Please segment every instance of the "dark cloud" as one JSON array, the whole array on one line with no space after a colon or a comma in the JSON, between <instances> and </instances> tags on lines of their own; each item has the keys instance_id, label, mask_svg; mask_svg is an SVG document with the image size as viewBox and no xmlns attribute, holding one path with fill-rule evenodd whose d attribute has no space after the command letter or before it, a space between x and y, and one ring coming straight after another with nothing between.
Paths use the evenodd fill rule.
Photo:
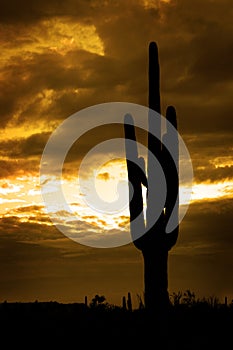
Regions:
<instances>
[{"instance_id":1,"label":"dark cloud","mask_svg":"<svg viewBox=\"0 0 233 350\"><path fill-rule=\"evenodd\" d=\"M222 133L214 134L216 133L195 133L192 135L184 135L184 139L190 153L192 161L194 172L195 181L200 182L210 181L214 182L227 180L228 179L232 179L233 175L232 168L232 134L229 132L224 134Z\"/></svg>"},{"instance_id":2,"label":"dark cloud","mask_svg":"<svg viewBox=\"0 0 233 350\"><path fill-rule=\"evenodd\" d=\"M44 148L48 139L50 135L50 133L36 133L38 134L33 134L28 137L29 138L11 139L6 141L2 141L1 144L1 151L2 155L14 158L23 158L33 156L31 157L37 156L41 156Z\"/></svg>"},{"instance_id":3,"label":"dark cloud","mask_svg":"<svg viewBox=\"0 0 233 350\"><path fill-rule=\"evenodd\" d=\"M65 3L61 0L53 0L48 2L43 0L39 3L35 0L31 1L27 0L23 0L20 5L16 0L6 1L4 0L2 3L1 13L0 17L1 21L6 23L19 22L26 22L28 23L35 22L42 19L57 16L71 16L75 15L76 19L77 18L83 19L83 15L87 16L87 7L93 2L88 0L70 0Z\"/></svg>"},{"instance_id":4,"label":"dark cloud","mask_svg":"<svg viewBox=\"0 0 233 350\"><path fill-rule=\"evenodd\" d=\"M32 175L38 175L39 172L40 160L42 153L50 134L45 132L46 133L41 133L33 134L27 138L21 138L9 139L0 142L1 148L0 154L3 158L0 162L0 178L6 178L11 176Z\"/></svg>"},{"instance_id":5,"label":"dark cloud","mask_svg":"<svg viewBox=\"0 0 233 350\"><path fill-rule=\"evenodd\" d=\"M53 52L30 55L30 58L17 58L16 62L4 67L3 73L5 80L3 83L1 93L3 120L2 127L6 126L8 122L12 121L12 116L18 114L15 123L20 124L32 122L35 123L42 118L47 122L54 120L64 119L75 112L91 105L107 102L126 100L130 101L129 97L123 97L121 92L130 89L128 94L133 95L136 84L131 81L131 73L127 64L122 65L121 61L108 57L104 57L81 50L75 50L69 52L65 55ZM14 79L17 75L17 81Z\"/></svg>"},{"instance_id":6,"label":"dark cloud","mask_svg":"<svg viewBox=\"0 0 233 350\"><path fill-rule=\"evenodd\" d=\"M15 138L13 134L1 142L0 175L4 177L38 172L41 153L51 130L62 120L78 110L99 103L117 101L124 101L147 105L148 44L152 40L158 41L161 70L161 97L163 114L167 105L176 105L179 130L187 141L194 167L195 180L200 181L217 181L232 177L232 167L226 163L220 167L215 167L216 158L230 155L232 151L233 110L232 97L232 1L228 0L172 0L169 4L161 3L158 8L145 8L142 1L101 1L93 0L43 1L2 1L0 10L2 55L0 96L1 112L1 127L22 126L33 131L28 138ZM109 292L118 301L128 288L135 292L142 292L142 262L140 254L132 245L122 248L102 250L90 249L70 241L49 225L44 216L39 216L40 226L35 221L37 208L31 208L33 213L27 222L20 222L16 216L1 220L0 250L1 268L1 297L19 299L35 297L77 300L78 296ZM194 288L209 294L223 294L232 292L232 250L231 227L232 205L230 201L208 202L191 205L181 227L181 233L178 243L170 255L170 289ZM43 33L42 21L49 21L55 18L61 23L94 25L104 47L105 57L76 48L60 52L40 46L40 37L50 38L49 26ZM119 136L119 131L107 129L101 133L91 132L80 140L67 157L68 166L73 167L73 162L106 136ZM30 52L30 45L36 45L39 50ZM39 134L34 131L39 126L44 129ZM84 233L87 226L83 223L81 228ZM14 215L24 214L19 209Z\"/></svg>"},{"instance_id":7,"label":"dark cloud","mask_svg":"<svg viewBox=\"0 0 233 350\"><path fill-rule=\"evenodd\" d=\"M51 222L48 217L44 227L37 223L28 221L29 215L22 223L17 216L17 211L14 216L6 217L1 218L0 223L0 227L1 237L4 238L10 237L16 241L20 242L29 243L36 243L40 241L47 240L55 240L61 238L61 234L57 231L55 227L51 227ZM18 210L18 214L23 212ZM40 213L38 219L40 218Z\"/></svg>"},{"instance_id":8,"label":"dark cloud","mask_svg":"<svg viewBox=\"0 0 233 350\"><path fill-rule=\"evenodd\" d=\"M233 166L228 166L220 167L216 168L216 167L210 164L205 164L202 169L199 169L195 170L195 181L198 182L209 182L207 181L214 182L230 180L231 181L233 177Z\"/></svg>"},{"instance_id":9,"label":"dark cloud","mask_svg":"<svg viewBox=\"0 0 233 350\"><path fill-rule=\"evenodd\" d=\"M28 205L30 206L19 207L14 209L13 211L15 214L20 213L30 212L31 213L36 213L36 214L41 212L41 210L43 207L39 205Z\"/></svg>"},{"instance_id":10,"label":"dark cloud","mask_svg":"<svg viewBox=\"0 0 233 350\"><path fill-rule=\"evenodd\" d=\"M39 163L37 159L36 160L20 159L8 159L4 160L0 160L0 178L5 178L19 176L25 176L38 175L39 167Z\"/></svg>"},{"instance_id":11,"label":"dark cloud","mask_svg":"<svg viewBox=\"0 0 233 350\"><path fill-rule=\"evenodd\" d=\"M162 105L174 104L177 108L181 132L210 130L214 132L232 129L232 122L229 116L233 108L229 84L232 78L231 60L233 43L230 16L225 9L231 7L230 1L221 1L189 2L181 0L168 4L162 3L158 9L145 9L142 1L118 2L74 1L68 1L65 6L55 2L38 4L34 1L29 7L31 13L37 13L39 18L43 16L60 18L61 24L63 21L61 13L68 18L70 24L82 21L94 25L104 45L105 57L79 50L71 50L64 55L48 50L39 54L33 52L27 59L17 56L12 58L12 62L4 68L5 78L2 100L3 126L12 118L12 114L20 109L18 122L22 123L29 120L44 119L48 120L63 119L78 110L97 103L115 101L126 101L147 105L147 84L148 44L150 40L156 40L160 47ZM45 88L55 90L52 99L46 107L40 105L46 100L42 93ZM4 17L9 18L15 14L12 8L18 9L18 4L10 8L8 3L3 9ZM22 9L22 5L16 15L20 20ZM26 73L28 80L22 80ZM13 83L17 75L17 84ZM80 89L77 94L73 89ZM226 116L223 124L222 115ZM16 32L14 36L21 36Z\"/></svg>"},{"instance_id":12,"label":"dark cloud","mask_svg":"<svg viewBox=\"0 0 233 350\"><path fill-rule=\"evenodd\" d=\"M231 225L231 214L233 207L233 203L232 199L225 199L221 200L216 200L202 201L192 204L191 205L185 218L181 225L181 234L179 243L180 247L192 248L188 254L213 254L221 252L223 254L232 251L233 247L233 241Z\"/></svg>"},{"instance_id":13,"label":"dark cloud","mask_svg":"<svg viewBox=\"0 0 233 350\"><path fill-rule=\"evenodd\" d=\"M17 58L16 62L4 67L4 81L2 86L0 99L3 116L3 122L2 127L6 126L7 122L11 121L14 114L17 114L16 124L28 123L34 123L42 118L48 122L52 119L56 119L65 118L80 107L80 97L71 90L71 88L82 88L86 86L82 74L82 53L77 53L76 59L80 63L67 69L65 56L50 52L50 53L36 54L29 58ZM57 92L49 96L45 94L53 91Z\"/></svg>"}]
</instances>

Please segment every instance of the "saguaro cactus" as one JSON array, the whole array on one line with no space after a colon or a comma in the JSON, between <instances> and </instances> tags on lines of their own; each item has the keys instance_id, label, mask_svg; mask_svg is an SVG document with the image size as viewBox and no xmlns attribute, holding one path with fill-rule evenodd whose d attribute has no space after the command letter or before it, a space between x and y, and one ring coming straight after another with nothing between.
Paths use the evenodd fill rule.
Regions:
<instances>
[{"instance_id":1,"label":"saguaro cactus","mask_svg":"<svg viewBox=\"0 0 233 350\"><path fill-rule=\"evenodd\" d=\"M132 116L128 115L125 116L125 136L126 156L128 175L128 179L132 186L129 186L129 195L131 200L129 205L131 228L131 235L135 245L142 253L144 260L144 284L145 308L152 310L165 310L169 304L168 287L168 252L176 242L178 235L179 228L178 223L178 210L179 206L178 195L179 184L178 173L178 139L177 132L173 133L177 125L175 107L168 106L166 112L167 130L164 136L154 137L156 129L161 136L161 122L160 118L155 118L155 114L152 110L160 114L160 74L158 54L158 49L156 43L151 42L149 46L149 102L148 123L149 127L148 138L148 157L147 178L143 170L144 159L139 157L137 148L135 130ZM155 223L150 225L153 220L159 199L161 188L160 180L155 168L152 164L154 156L158 160L163 169L166 181L167 190L165 203ZM146 220L144 220L143 211L143 207L142 184L147 187L147 197ZM173 220L173 228L171 232L167 233L166 228L172 214ZM143 229L144 234L135 238L139 226ZM164 144L171 144L173 150L172 156ZM136 228L134 223L136 218L138 218Z\"/></svg>"}]
</instances>

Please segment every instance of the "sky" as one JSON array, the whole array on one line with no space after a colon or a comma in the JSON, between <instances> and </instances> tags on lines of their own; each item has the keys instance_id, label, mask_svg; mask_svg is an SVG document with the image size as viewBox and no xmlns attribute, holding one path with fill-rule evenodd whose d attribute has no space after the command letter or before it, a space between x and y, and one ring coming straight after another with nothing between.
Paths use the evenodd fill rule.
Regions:
<instances>
[{"instance_id":1,"label":"sky","mask_svg":"<svg viewBox=\"0 0 233 350\"><path fill-rule=\"evenodd\" d=\"M47 142L56 129L73 114L99 104L117 102L132 103L147 107L148 103L148 46L151 40L158 43L161 74L161 97L162 115L168 105L175 105L178 118L178 130L188 149L193 167L192 197L186 214L181 223L178 241L169 253L169 293L191 289L198 296L212 296L233 298L233 237L232 233L233 185L233 125L232 110L233 75L232 65L233 49L232 0L127 0L74 0L60 1L10 0L1 2L0 23L1 60L0 71L0 153L0 301L40 301L83 302L85 295L90 299L96 294L103 294L110 303L121 304L122 297L130 291L137 306L137 295L143 295L143 262L141 253L130 243L105 249L86 245L69 238L61 232L46 210L41 191L40 170L42 156ZM122 127L104 126L91 130L88 115L81 115L80 130L89 130L72 145L64 163L63 184L72 212L78 218L77 233L83 238L89 232L95 237L102 235L114 237L127 232L129 220L128 207L113 216L90 208L76 182L82 160L87 159L82 173L83 187L88 188L90 179L96 177L96 190L109 203L116 199L116 190L118 183L122 183L122 190L127 196L125 157L114 142L102 149L97 147L94 154L87 153L105 140L122 136ZM65 212L59 212L60 218L66 216Z\"/></svg>"}]
</instances>

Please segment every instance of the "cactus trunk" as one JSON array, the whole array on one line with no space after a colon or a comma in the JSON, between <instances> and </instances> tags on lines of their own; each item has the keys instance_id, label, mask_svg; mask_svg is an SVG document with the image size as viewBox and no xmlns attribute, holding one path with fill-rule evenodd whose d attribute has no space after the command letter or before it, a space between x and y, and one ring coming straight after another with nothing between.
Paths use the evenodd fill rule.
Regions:
<instances>
[{"instance_id":1,"label":"cactus trunk","mask_svg":"<svg viewBox=\"0 0 233 350\"><path fill-rule=\"evenodd\" d=\"M158 313L165 312L169 304L168 287L168 275L167 271L168 259L168 252L166 248L162 250L158 250L155 254L155 252L151 250L143 250L142 252L144 260L144 285L145 305L147 309L156 311Z\"/></svg>"}]
</instances>

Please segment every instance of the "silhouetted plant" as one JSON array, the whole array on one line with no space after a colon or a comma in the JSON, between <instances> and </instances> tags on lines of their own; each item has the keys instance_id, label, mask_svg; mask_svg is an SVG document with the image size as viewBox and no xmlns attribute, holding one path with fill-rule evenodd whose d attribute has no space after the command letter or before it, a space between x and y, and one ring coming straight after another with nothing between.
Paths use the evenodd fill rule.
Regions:
<instances>
[{"instance_id":1,"label":"silhouetted plant","mask_svg":"<svg viewBox=\"0 0 233 350\"><path fill-rule=\"evenodd\" d=\"M99 296L98 293L91 301L90 306L91 308L102 307L102 308L107 304L105 303L106 299L105 296L101 295L103 296Z\"/></svg>"},{"instance_id":2,"label":"silhouetted plant","mask_svg":"<svg viewBox=\"0 0 233 350\"><path fill-rule=\"evenodd\" d=\"M180 304L182 296L183 296L183 293L180 291L176 292L178 293L173 292L171 296L172 297L173 305L176 306Z\"/></svg>"},{"instance_id":3,"label":"silhouetted plant","mask_svg":"<svg viewBox=\"0 0 233 350\"><path fill-rule=\"evenodd\" d=\"M128 311L132 311L132 303L131 296L130 292L128 292L127 305Z\"/></svg>"},{"instance_id":4,"label":"silhouetted plant","mask_svg":"<svg viewBox=\"0 0 233 350\"><path fill-rule=\"evenodd\" d=\"M207 297L209 298L207 299L210 306L214 308L215 308L220 304L219 299L215 296L209 296L211 297Z\"/></svg>"},{"instance_id":5,"label":"silhouetted plant","mask_svg":"<svg viewBox=\"0 0 233 350\"><path fill-rule=\"evenodd\" d=\"M93 309L105 311L109 311L120 308L119 306L114 305L107 302L105 296L101 295L101 296L97 294L91 301L90 305L89 305L91 309Z\"/></svg>"},{"instance_id":6,"label":"silhouetted plant","mask_svg":"<svg viewBox=\"0 0 233 350\"><path fill-rule=\"evenodd\" d=\"M138 304L138 309L140 310L145 308L144 302L140 294L137 294Z\"/></svg>"},{"instance_id":7,"label":"silhouetted plant","mask_svg":"<svg viewBox=\"0 0 233 350\"><path fill-rule=\"evenodd\" d=\"M184 293L183 297L182 302L188 306L191 306L195 304L196 303L195 294L195 293L189 290L186 290Z\"/></svg>"},{"instance_id":8,"label":"silhouetted plant","mask_svg":"<svg viewBox=\"0 0 233 350\"><path fill-rule=\"evenodd\" d=\"M206 304L202 307L202 300L197 304L190 306L184 304L179 308L173 307L172 312L168 313L168 321L166 325L169 336L169 343L167 348L160 340L154 344L150 341L149 332L153 334L152 339L158 336L160 329L155 317L148 317L148 313L143 310L133 310L137 312L122 312L122 308L112 307L101 308L101 305L105 305L106 301L100 303L100 308L87 309L83 302L79 303L64 304L56 302L39 302L35 305L34 301L28 303L18 302L0 303L0 318L1 342L7 344L6 349L14 348L16 337L18 346L32 348L32 339L36 340L38 347L45 348L58 348L62 346L69 349L77 342L77 336L80 343L86 348L96 348L125 347L129 344L131 349L148 349L152 348L159 349L211 349L217 347L221 349L228 349L232 339L232 329L233 303L226 308L223 300L218 309Z\"/></svg>"},{"instance_id":9,"label":"silhouetted plant","mask_svg":"<svg viewBox=\"0 0 233 350\"><path fill-rule=\"evenodd\" d=\"M125 295L124 297L123 295L122 302L122 306L123 310L127 310L126 299Z\"/></svg>"},{"instance_id":10,"label":"silhouetted plant","mask_svg":"<svg viewBox=\"0 0 233 350\"><path fill-rule=\"evenodd\" d=\"M141 251L144 259L144 281L145 307L148 309L162 311L166 310L169 305L167 266L168 258L168 252L176 242L179 230L178 219L179 200L178 193L179 186L178 171L178 135L171 132L170 124L177 128L176 112L174 107L170 106L166 109L167 131L162 140L153 136L161 133L161 121L156 119L152 110L161 113L160 102L160 71L159 66L158 51L156 43L151 42L149 46L149 108L148 159L147 178L143 170L145 166L145 162L143 158L138 156L134 123L131 115L125 115L125 138L126 158L128 174L128 179L132 186L129 186L129 194L130 202L129 206L131 235L135 246ZM158 176L153 166L153 156L161 163L166 178L167 190L165 206L161 210L158 220L147 230L148 223L154 222L154 218L159 197L161 185L159 182ZM144 220L143 207L142 185L147 186L147 199L146 224ZM172 212L175 223L173 230L168 234L166 232L166 227ZM164 145L164 140L168 140L172 145L174 154L173 159ZM138 235L139 226L145 234ZM137 217L137 225L133 222Z\"/></svg>"}]
</instances>

